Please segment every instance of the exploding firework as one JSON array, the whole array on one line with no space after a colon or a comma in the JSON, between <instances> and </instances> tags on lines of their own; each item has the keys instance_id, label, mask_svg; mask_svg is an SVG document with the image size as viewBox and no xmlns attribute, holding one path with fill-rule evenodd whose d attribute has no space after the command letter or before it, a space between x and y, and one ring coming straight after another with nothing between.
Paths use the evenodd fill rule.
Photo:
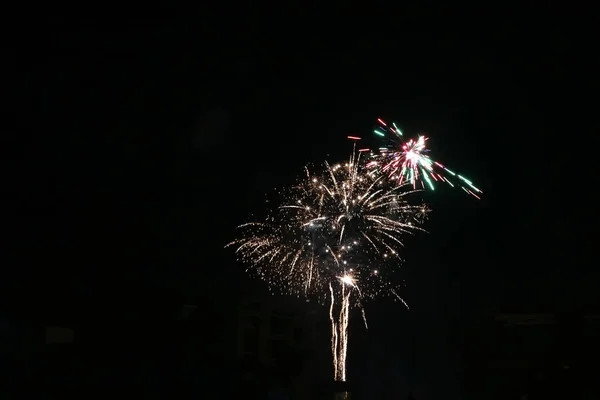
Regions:
<instances>
[{"instance_id":1,"label":"exploding firework","mask_svg":"<svg viewBox=\"0 0 600 400\"><path fill-rule=\"evenodd\" d=\"M330 317L332 325L332 349L335 380L346 381L346 359L348 327L350 307L360 307L366 325L363 300L385 294L389 294L401 300L389 276L390 265L399 265L399 249L403 244L404 235L423 229L419 227L428 211L427 207L410 205L406 198L416 190L406 191L407 186L389 185L388 180L370 171L354 152L348 163L333 165L327 163L314 173L307 167L305 177L297 184L281 192L282 203L264 221L240 225L240 238L229 244L237 247L236 253L242 261L251 265L252 270L271 285L291 294L312 296L321 301L330 301Z\"/></svg>"},{"instance_id":2,"label":"exploding firework","mask_svg":"<svg viewBox=\"0 0 600 400\"><path fill-rule=\"evenodd\" d=\"M443 182L453 187L458 186L467 193L479 199L482 191L473 185L470 180L450 170L440 163L429 157L429 150L426 145L428 138L424 136L419 136L415 138L405 138L402 132L394 123L390 125L378 118L378 125L374 132L378 136L385 140L385 145L379 148L377 154L373 153L367 165L401 184L407 182L415 188L419 185L423 189L435 190L435 182ZM348 136L352 140L360 140L355 136ZM360 151L370 151L370 149L363 149Z\"/></svg>"}]
</instances>

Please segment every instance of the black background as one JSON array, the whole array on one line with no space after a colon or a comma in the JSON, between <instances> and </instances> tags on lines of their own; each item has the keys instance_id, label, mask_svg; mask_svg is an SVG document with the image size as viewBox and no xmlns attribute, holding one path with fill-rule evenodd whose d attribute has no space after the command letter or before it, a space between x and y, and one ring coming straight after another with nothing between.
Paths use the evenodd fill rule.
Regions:
<instances>
[{"instance_id":1,"label":"black background","mask_svg":"<svg viewBox=\"0 0 600 400\"><path fill-rule=\"evenodd\" d=\"M592 128L582 128L592 116L597 78L592 74L587 35L554 21L557 15L519 12L476 17L469 24L450 18L425 18L406 23L379 15L354 22L335 19L309 23L302 15L239 19L232 16L184 18L165 12L162 18L52 18L26 21L8 35L11 74L6 76L9 120L3 147L4 255L1 283L7 313L34 323L39 320L129 319L132 304L145 304L137 314L156 319L158 309L177 308L183 296L194 296L220 314L227 314L234 301L212 301L236 292L239 267L224 246L233 236L233 228L262 207L264 196L271 188L290 182L306 162L346 158L351 148L346 135L368 135L377 117L395 121L408 133L427 132L436 159L469 177L485 192L480 202L457 190L443 189L426 196L434 210L427 228L431 232L416 239L406 251L407 298L425 334L453 324L471 325L494 310L554 310L592 306L597 272L583 246L595 232L590 219L594 205L588 199L594 191ZM373 337L384 337L400 329L400 316L372 329ZM440 347L451 348L438 332Z\"/></svg>"}]
</instances>

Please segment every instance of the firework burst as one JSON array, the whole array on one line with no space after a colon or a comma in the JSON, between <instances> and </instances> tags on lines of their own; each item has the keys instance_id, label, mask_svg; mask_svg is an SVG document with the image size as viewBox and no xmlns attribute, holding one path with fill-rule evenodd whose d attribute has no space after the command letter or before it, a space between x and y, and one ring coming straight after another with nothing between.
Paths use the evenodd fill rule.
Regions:
<instances>
[{"instance_id":1,"label":"firework burst","mask_svg":"<svg viewBox=\"0 0 600 400\"><path fill-rule=\"evenodd\" d=\"M385 278L391 270L387 266L399 264L399 251L405 235L421 229L420 225L428 211L427 207L410 205L407 198L416 190L405 191L405 185L389 185L388 180L369 169L361 162L356 152L346 164L326 164L315 172L306 167L306 175L295 185L280 192L282 203L264 221L240 225L240 238L229 244L236 247L236 253L242 261L250 265L254 271L271 285L293 294L312 296L323 302L329 299L332 328L332 352L334 360L335 379L344 381L346 377L347 332L350 306L359 306L365 319L362 300L380 295L389 294L400 299L391 280Z\"/></svg>"},{"instance_id":2,"label":"firework burst","mask_svg":"<svg viewBox=\"0 0 600 400\"><path fill-rule=\"evenodd\" d=\"M386 141L385 145L379 148L377 153L372 153L371 158L367 165L401 184L408 183L415 189L418 184L419 188L434 190L435 184L443 182L453 187L458 186L467 193L479 199L482 192L479 188L475 187L470 180L450 170L440 163L430 158L427 143L428 138L424 136L419 136L415 138L405 138L402 132L394 123L390 125L378 118L378 125L374 131L375 135ZM348 138L352 140L361 139L352 135ZM363 149L360 151L370 151L370 149Z\"/></svg>"},{"instance_id":3,"label":"firework burst","mask_svg":"<svg viewBox=\"0 0 600 400\"><path fill-rule=\"evenodd\" d=\"M353 155L348 163L331 165L327 163L314 174L307 167L305 177L297 184L281 191L282 203L263 221L240 225L240 238L227 245L237 247L236 253L243 262L250 264L257 273L270 284L292 294L302 294L326 297L329 282L351 275L355 281L361 282L362 297L375 297L390 288L379 266L388 259L399 259L399 250L403 243L403 237L421 229L420 225L430 210L424 205L412 205L408 203L409 197L419 190L406 190L408 185L396 186L389 185L384 177L378 177Z\"/></svg>"}]
</instances>

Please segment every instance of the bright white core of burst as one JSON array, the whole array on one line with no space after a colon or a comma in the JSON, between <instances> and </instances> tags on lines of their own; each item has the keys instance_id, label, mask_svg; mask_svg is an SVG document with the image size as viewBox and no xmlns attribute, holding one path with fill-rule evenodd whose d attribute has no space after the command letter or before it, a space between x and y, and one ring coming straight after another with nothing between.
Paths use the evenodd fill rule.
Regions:
<instances>
[{"instance_id":1,"label":"bright white core of burst","mask_svg":"<svg viewBox=\"0 0 600 400\"><path fill-rule=\"evenodd\" d=\"M351 276L347 275L345 275L339 278L343 283L348 285L350 286L354 286L354 280Z\"/></svg>"}]
</instances>

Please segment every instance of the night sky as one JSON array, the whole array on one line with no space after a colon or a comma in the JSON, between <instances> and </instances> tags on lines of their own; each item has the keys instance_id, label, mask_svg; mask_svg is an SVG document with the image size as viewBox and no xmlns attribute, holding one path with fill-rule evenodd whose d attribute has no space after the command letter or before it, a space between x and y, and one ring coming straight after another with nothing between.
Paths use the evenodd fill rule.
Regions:
<instances>
[{"instance_id":1,"label":"night sky","mask_svg":"<svg viewBox=\"0 0 600 400\"><path fill-rule=\"evenodd\" d=\"M233 228L261 209L266 192L291 181L306 162L345 159L351 149L346 135L369 135L377 117L395 121L409 133L428 132L433 155L445 164L471 178L485 193L480 202L458 190L442 189L426 196L434 210L427 228L431 234L419 236L406 250L407 298L417 314L443 325L455 319L466 325L471 316L500 309L523 310L579 306L591 300L594 276L586 258L576 256L578 243L591 233L578 227L584 216L572 207L585 203L575 188L587 190L595 186L561 161L573 155L560 153L561 141L578 141L567 116L574 110L581 78L566 60L578 53L558 30L533 29L525 22L459 38L425 31L399 31L390 26L349 35L330 26L326 32L260 29L241 24L234 31L203 28L188 21L154 22L143 21L67 23L60 19L36 26L36 34L21 33L16 41L15 76L10 83L12 120L8 146L3 146L4 231L10 260L3 264L2 288L21 304L32 303L78 315L81 308L108 304L111 310L124 303L150 299L157 293L192 294L207 299L236 289L228 284L239 268L223 245L233 237Z\"/></svg>"}]
</instances>

